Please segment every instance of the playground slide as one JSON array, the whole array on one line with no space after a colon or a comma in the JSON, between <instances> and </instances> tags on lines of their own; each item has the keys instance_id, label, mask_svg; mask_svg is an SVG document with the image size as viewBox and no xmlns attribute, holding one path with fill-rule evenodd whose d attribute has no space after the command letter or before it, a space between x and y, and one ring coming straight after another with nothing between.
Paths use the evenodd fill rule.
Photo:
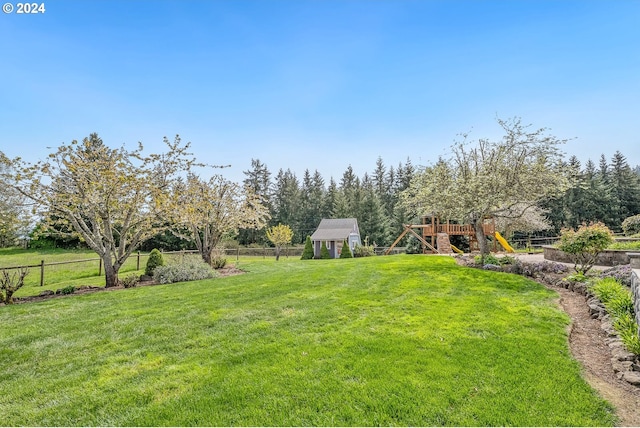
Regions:
<instances>
[{"instance_id":1,"label":"playground slide","mask_svg":"<svg viewBox=\"0 0 640 428\"><path fill-rule=\"evenodd\" d=\"M502 236L499 232L496 231L495 233L495 237L504 249L508 252L512 253L515 251L514 250L509 244Z\"/></svg>"},{"instance_id":2,"label":"playground slide","mask_svg":"<svg viewBox=\"0 0 640 428\"><path fill-rule=\"evenodd\" d=\"M464 254L463 251L459 249L452 244L450 245L453 251L459 254Z\"/></svg>"}]
</instances>

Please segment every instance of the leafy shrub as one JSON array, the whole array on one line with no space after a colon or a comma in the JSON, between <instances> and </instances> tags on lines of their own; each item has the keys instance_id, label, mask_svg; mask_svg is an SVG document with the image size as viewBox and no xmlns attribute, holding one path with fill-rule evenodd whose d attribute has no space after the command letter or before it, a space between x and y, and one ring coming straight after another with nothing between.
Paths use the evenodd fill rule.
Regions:
<instances>
[{"instance_id":1,"label":"leafy shrub","mask_svg":"<svg viewBox=\"0 0 640 428\"><path fill-rule=\"evenodd\" d=\"M130 274L122 279L121 282L124 288L132 288L136 286L139 280L138 276L134 274Z\"/></svg>"},{"instance_id":2,"label":"leafy shrub","mask_svg":"<svg viewBox=\"0 0 640 428\"><path fill-rule=\"evenodd\" d=\"M345 258L353 258L353 257L348 243L346 239L343 243L342 249L340 254L340 258L344 259Z\"/></svg>"},{"instance_id":3,"label":"leafy shrub","mask_svg":"<svg viewBox=\"0 0 640 428\"><path fill-rule=\"evenodd\" d=\"M630 264L626 265L620 265L609 268L601 272L599 276L601 278L612 278L624 285L631 288L631 280L632 270Z\"/></svg>"},{"instance_id":4,"label":"leafy shrub","mask_svg":"<svg viewBox=\"0 0 640 428\"><path fill-rule=\"evenodd\" d=\"M488 265L486 264L495 265L500 265L500 262L498 258L492 254L488 254L484 256L484 262L481 255L474 256L474 260L477 265Z\"/></svg>"},{"instance_id":5,"label":"leafy shrub","mask_svg":"<svg viewBox=\"0 0 640 428\"><path fill-rule=\"evenodd\" d=\"M177 261L164 266L159 266L155 269L153 277L156 282L163 284L212 278L217 275L215 271L198 256L186 256Z\"/></svg>"},{"instance_id":6,"label":"leafy shrub","mask_svg":"<svg viewBox=\"0 0 640 428\"><path fill-rule=\"evenodd\" d=\"M595 223L588 226L584 224L575 231L571 229L563 229L560 241L557 248L571 256L574 263L574 269L578 272L585 274L592 268L595 263L597 255L613 243L613 233L602 223Z\"/></svg>"},{"instance_id":7,"label":"leafy shrub","mask_svg":"<svg viewBox=\"0 0 640 428\"><path fill-rule=\"evenodd\" d=\"M374 246L372 245L362 245L356 244L354 248L353 255L355 257L364 257L375 256Z\"/></svg>"},{"instance_id":8,"label":"leafy shrub","mask_svg":"<svg viewBox=\"0 0 640 428\"><path fill-rule=\"evenodd\" d=\"M622 227L623 231L627 236L636 234L640 232L640 214L639 214L626 218L622 223Z\"/></svg>"},{"instance_id":9,"label":"leafy shrub","mask_svg":"<svg viewBox=\"0 0 640 428\"><path fill-rule=\"evenodd\" d=\"M147 262L145 270L145 275L152 276L154 272L157 267L165 265L163 256L161 252L157 249L153 249L150 253Z\"/></svg>"},{"instance_id":10,"label":"leafy shrub","mask_svg":"<svg viewBox=\"0 0 640 428\"><path fill-rule=\"evenodd\" d=\"M622 289L620 284L613 278L607 278L596 281L590 288L591 292L606 306L609 301L622 294L623 289Z\"/></svg>"},{"instance_id":11,"label":"leafy shrub","mask_svg":"<svg viewBox=\"0 0 640 428\"><path fill-rule=\"evenodd\" d=\"M312 242L310 236L306 236L305 246L301 257L302 260L308 260L313 259L314 255L313 247Z\"/></svg>"},{"instance_id":12,"label":"leafy shrub","mask_svg":"<svg viewBox=\"0 0 640 428\"><path fill-rule=\"evenodd\" d=\"M75 291L76 290L74 286L70 285L71 286L67 286L61 289L60 290L60 294L66 295L73 294Z\"/></svg>"},{"instance_id":13,"label":"leafy shrub","mask_svg":"<svg viewBox=\"0 0 640 428\"><path fill-rule=\"evenodd\" d=\"M638 326L634 317L633 303L630 291L624 286L612 278L605 278L596 281L590 288L596 297L604 304L607 311L611 316L613 325L616 330L619 334L623 342L629 351L640 356L640 338L638 335Z\"/></svg>"},{"instance_id":14,"label":"leafy shrub","mask_svg":"<svg viewBox=\"0 0 640 428\"><path fill-rule=\"evenodd\" d=\"M320 259L330 259L331 257L325 242L323 241L321 245L320 254Z\"/></svg>"},{"instance_id":15,"label":"leafy shrub","mask_svg":"<svg viewBox=\"0 0 640 428\"><path fill-rule=\"evenodd\" d=\"M499 264L502 265L512 265L517 263L517 259L514 257L505 255L505 256L498 258Z\"/></svg>"},{"instance_id":16,"label":"leafy shrub","mask_svg":"<svg viewBox=\"0 0 640 428\"><path fill-rule=\"evenodd\" d=\"M614 319L613 325L625 345L629 351L637 355L640 355L640 338L638 335L638 326L635 319L631 313L624 313L624 314Z\"/></svg>"},{"instance_id":17,"label":"leafy shrub","mask_svg":"<svg viewBox=\"0 0 640 428\"><path fill-rule=\"evenodd\" d=\"M631 293L627 291L619 294L610 299L608 303L608 308L607 308L612 315L617 317L621 316L626 313L632 314L634 310L633 305L633 299Z\"/></svg>"},{"instance_id":18,"label":"leafy shrub","mask_svg":"<svg viewBox=\"0 0 640 428\"><path fill-rule=\"evenodd\" d=\"M227 260L223 251L219 249L215 249L212 251L211 258L211 267L214 269L221 269L225 267L227 263Z\"/></svg>"}]
</instances>

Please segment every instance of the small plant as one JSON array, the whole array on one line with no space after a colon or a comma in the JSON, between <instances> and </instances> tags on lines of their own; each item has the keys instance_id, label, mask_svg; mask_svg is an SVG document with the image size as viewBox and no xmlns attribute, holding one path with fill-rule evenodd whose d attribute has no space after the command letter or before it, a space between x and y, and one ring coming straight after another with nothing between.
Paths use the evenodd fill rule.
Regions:
<instances>
[{"instance_id":1,"label":"small plant","mask_svg":"<svg viewBox=\"0 0 640 428\"><path fill-rule=\"evenodd\" d=\"M599 276L601 278L612 278L624 285L631 288L632 274L632 270L630 264L626 265L620 265L609 268L601 272Z\"/></svg>"},{"instance_id":2,"label":"small plant","mask_svg":"<svg viewBox=\"0 0 640 428\"><path fill-rule=\"evenodd\" d=\"M596 281L590 288L594 295L604 304L607 311L611 316L613 325L616 330L619 334L623 342L629 351L640 356L640 338L638 335L638 326L634 317L634 313L632 297L630 291L624 286L612 278L605 278Z\"/></svg>"},{"instance_id":3,"label":"small plant","mask_svg":"<svg viewBox=\"0 0 640 428\"><path fill-rule=\"evenodd\" d=\"M70 285L60 289L60 294L67 295L72 294L74 293L76 289L74 286Z\"/></svg>"},{"instance_id":4,"label":"small plant","mask_svg":"<svg viewBox=\"0 0 640 428\"><path fill-rule=\"evenodd\" d=\"M153 249L150 253L147 262L145 270L145 275L153 276L154 272L156 268L165 264L162 253L157 249Z\"/></svg>"},{"instance_id":5,"label":"small plant","mask_svg":"<svg viewBox=\"0 0 640 428\"><path fill-rule=\"evenodd\" d=\"M131 288L135 287L138 283L139 281L139 277L135 274L131 274L122 279L121 282L124 288Z\"/></svg>"},{"instance_id":6,"label":"small plant","mask_svg":"<svg viewBox=\"0 0 640 428\"><path fill-rule=\"evenodd\" d=\"M353 258L353 256L352 254L348 243L347 240L344 240L340 255L341 260L342 259L349 258Z\"/></svg>"},{"instance_id":7,"label":"small plant","mask_svg":"<svg viewBox=\"0 0 640 428\"><path fill-rule=\"evenodd\" d=\"M313 247L312 242L310 236L307 236L305 241L305 245L301 258L303 260L308 260L313 259L314 255Z\"/></svg>"},{"instance_id":8,"label":"small plant","mask_svg":"<svg viewBox=\"0 0 640 428\"><path fill-rule=\"evenodd\" d=\"M6 304L13 304L13 294L24 285L24 279L29 272L27 268L22 268L17 271L13 272L13 274L9 274L8 270L3 269L0 278L0 301Z\"/></svg>"},{"instance_id":9,"label":"small plant","mask_svg":"<svg viewBox=\"0 0 640 428\"><path fill-rule=\"evenodd\" d=\"M614 319L613 325L625 345L629 351L637 355L640 355L640 336L638 336L638 326L633 316L629 313L625 313Z\"/></svg>"},{"instance_id":10,"label":"small plant","mask_svg":"<svg viewBox=\"0 0 640 428\"><path fill-rule=\"evenodd\" d=\"M211 267L216 270L221 269L225 267L227 263L227 260L223 251L222 250L217 248L212 251L211 258Z\"/></svg>"},{"instance_id":11,"label":"small plant","mask_svg":"<svg viewBox=\"0 0 640 428\"><path fill-rule=\"evenodd\" d=\"M162 284L198 280L212 278L217 275L213 269L198 256L185 256L179 261L163 266L159 266L155 269L153 277L155 281Z\"/></svg>"},{"instance_id":12,"label":"small plant","mask_svg":"<svg viewBox=\"0 0 640 428\"><path fill-rule=\"evenodd\" d=\"M574 262L574 268L577 272L585 274L592 268L595 263L598 254L612 244L613 240L613 235L610 229L602 223L597 223L589 225L584 224L576 231L569 229L563 229L558 248L571 256Z\"/></svg>"},{"instance_id":13,"label":"small plant","mask_svg":"<svg viewBox=\"0 0 640 428\"><path fill-rule=\"evenodd\" d=\"M323 241L321 245L320 254L320 259L330 259L331 257L325 242Z\"/></svg>"},{"instance_id":14,"label":"small plant","mask_svg":"<svg viewBox=\"0 0 640 428\"><path fill-rule=\"evenodd\" d=\"M492 254L486 254L483 259L482 255L478 255L474 257L474 260L477 265L483 265L483 266L488 264L493 265L500 265L500 262L498 258Z\"/></svg>"},{"instance_id":15,"label":"small plant","mask_svg":"<svg viewBox=\"0 0 640 428\"><path fill-rule=\"evenodd\" d=\"M353 255L355 257L366 257L375 256L374 246L372 245L362 245L356 244L354 248Z\"/></svg>"},{"instance_id":16,"label":"small plant","mask_svg":"<svg viewBox=\"0 0 640 428\"><path fill-rule=\"evenodd\" d=\"M568 281L582 283L586 283L588 280L588 276L581 272L576 272L576 273L569 275L565 278Z\"/></svg>"}]
</instances>

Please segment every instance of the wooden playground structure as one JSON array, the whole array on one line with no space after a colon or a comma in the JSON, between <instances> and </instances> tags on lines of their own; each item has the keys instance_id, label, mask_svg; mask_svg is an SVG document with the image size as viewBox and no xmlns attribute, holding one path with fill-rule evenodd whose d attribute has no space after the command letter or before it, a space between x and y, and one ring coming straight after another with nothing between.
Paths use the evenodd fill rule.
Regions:
<instances>
[{"instance_id":1,"label":"wooden playground structure","mask_svg":"<svg viewBox=\"0 0 640 428\"><path fill-rule=\"evenodd\" d=\"M386 251L384 255L388 255L395 246L409 233L416 237L422 244L423 253L448 254L454 252L463 253L458 249L450 243L449 236L468 236L471 250L478 248L477 239L472 225L452 223L448 221L441 223L438 217L431 215L427 215L422 217L422 224L413 224L403 225L404 229L400 235ZM483 229L485 236L491 236L497 238L493 240L493 250L497 252L497 240L508 251L514 251L507 242L497 232L494 218L484 219ZM421 230L420 234L413 229Z\"/></svg>"}]
</instances>

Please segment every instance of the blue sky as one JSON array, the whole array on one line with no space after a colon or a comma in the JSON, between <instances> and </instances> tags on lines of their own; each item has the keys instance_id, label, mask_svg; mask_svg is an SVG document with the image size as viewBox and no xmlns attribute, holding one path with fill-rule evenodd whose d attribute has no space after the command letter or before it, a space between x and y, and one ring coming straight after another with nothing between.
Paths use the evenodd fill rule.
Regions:
<instances>
[{"instance_id":1,"label":"blue sky","mask_svg":"<svg viewBox=\"0 0 640 428\"><path fill-rule=\"evenodd\" d=\"M444 155L458 133L471 131L471 138L500 138L495 118L519 117L537 127L547 127L559 138L573 138L563 149L585 161L620 150L632 165L640 164L640 1L624 0L447 1L359 0L161 1L48 0L43 15L0 14L0 151L31 160L44 159L51 148L97 131L108 145L134 148L140 140L150 152L163 150L162 137L180 134L202 162L233 165L223 172L229 179L242 180L252 158L259 158L273 173L290 167L300 178L305 168L338 179L350 163L358 175L374 169L378 155L390 166L411 158L414 164L427 164Z\"/></svg>"}]
</instances>

